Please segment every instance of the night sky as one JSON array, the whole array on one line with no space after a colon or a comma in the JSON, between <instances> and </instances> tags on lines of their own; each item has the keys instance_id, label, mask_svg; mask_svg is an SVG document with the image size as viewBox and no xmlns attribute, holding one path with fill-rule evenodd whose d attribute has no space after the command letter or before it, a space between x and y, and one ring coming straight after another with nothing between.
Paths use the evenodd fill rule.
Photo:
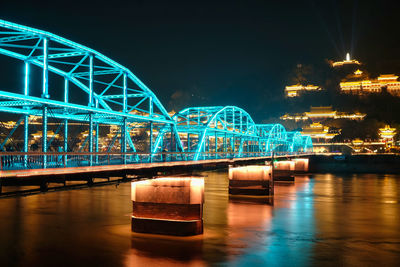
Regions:
<instances>
[{"instance_id":1,"label":"night sky","mask_svg":"<svg viewBox=\"0 0 400 267\"><path fill-rule=\"evenodd\" d=\"M146 84L153 90L167 109L178 109L189 106L236 105L248 111L256 122L282 114L286 110L282 103L284 86L289 83L292 70L299 64L309 64L317 68L326 63L327 59L339 60L344 58L347 51L352 52L352 56L366 64L367 68L384 73L400 73L400 41L399 5L394 1L315 1L310 0L288 1L130 1L123 2L99 0L94 3L65 1L1 1L0 6L0 17L9 21L49 31L95 49L129 68Z\"/></svg>"}]
</instances>

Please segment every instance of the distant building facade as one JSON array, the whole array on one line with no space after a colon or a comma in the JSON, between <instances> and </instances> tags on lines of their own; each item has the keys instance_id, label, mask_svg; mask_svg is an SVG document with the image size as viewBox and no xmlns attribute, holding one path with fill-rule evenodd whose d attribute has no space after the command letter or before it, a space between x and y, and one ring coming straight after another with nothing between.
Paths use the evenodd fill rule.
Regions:
<instances>
[{"instance_id":1,"label":"distant building facade","mask_svg":"<svg viewBox=\"0 0 400 267\"><path fill-rule=\"evenodd\" d=\"M307 126L303 127L303 129L301 133L305 135L309 135L312 138L313 142L319 143L320 142L327 142L329 141L336 136L340 134L340 130L333 130L329 128L331 127L325 126L318 122L314 122Z\"/></svg>"},{"instance_id":2,"label":"distant building facade","mask_svg":"<svg viewBox=\"0 0 400 267\"><path fill-rule=\"evenodd\" d=\"M305 121L309 119L313 121L320 121L326 119L340 119L361 120L365 118L366 114L358 113L360 112L350 113L340 112L333 110L332 106L323 106L321 107L312 107L311 106L310 111L302 113L303 114L286 114L280 117L280 119L285 120Z\"/></svg>"},{"instance_id":3,"label":"distant building facade","mask_svg":"<svg viewBox=\"0 0 400 267\"><path fill-rule=\"evenodd\" d=\"M391 128L390 125L385 125L385 127L384 128L380 128L378 131L379 136L381 141L388 143L392 143L394 141L394 137L396 134L396 128Z\"/></svg>"},{"instance_id":4,"label":"distant building facade","mask_svg":"<svg viewBox=\"0 0 400 267\"><path fill-rule=\"evenodd\" d=\"M345 80L340 83L340 89L342 93L354 94L361 95L373 93L381 93L385 89L391 94L396 96L400 96L400 81L397 80L399 76L392 74L385 74L380 76L376 79L364 79L347 81Z\"/></svg>"},{"instance_id":5,"label":"distant building facade","mask_svg":"<svg viewBox=\"0 0 400 267\"><path fill-rule=\"evenodd\" d=\"M286 86L285 89L285 96L288 97L299 97L303 92L310 91L318 91L322 90L322 88L318 86L312 85L306 85L306 86L299 84L295 84L297 85Z\"/></svg>"}]
</instances>

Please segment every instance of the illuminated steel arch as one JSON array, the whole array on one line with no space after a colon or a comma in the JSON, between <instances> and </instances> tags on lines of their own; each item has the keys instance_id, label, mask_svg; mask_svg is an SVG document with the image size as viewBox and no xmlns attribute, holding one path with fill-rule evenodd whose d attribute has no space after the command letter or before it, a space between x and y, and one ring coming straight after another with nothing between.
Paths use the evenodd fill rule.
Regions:
<instances>
[{"instance_id":1,"label":"illuminated steel arch","mask_svg":"<svg viewBox=\"0 0 400 267\"><path fill-rule=\"evenodd\" d=\"M300 132L298 131L294 131L292 132L287 132L287 140L288 150L289 152L293 152L301 150L303 147L303 138Z\"/></svg>"},{"instance_id":2,"label":"illuminated steel arch","mask_svg":"<svg viewBox=\"0 0 400 267\"><path fill-rule=\"evenodd\" d=\"M283 125L279 124L257 124L257 127L259 131L259 135L260 137L263 141L263 146L264 146L263 150L266 152L271 152L276 151L278 152L285 151L285 146L287 142L287 134L286 130Z\"/></svg>"},{"instance_id":3,"label":"illuminated steel arch","mask_svg":"<svg viewBox=\"0 0 400 267\"><path fill-rule=\"evenodd\" d=\"M312 138L310 136L306 135L302 135L302 145L300 150L299 148L299 151L304 152L313 152L313 145Z\"/></svg>"},{"instance_id":4,"label":"illuminated steel arch","mask_svg":"<svg viewBox=\"0 0 400 267\"><path fill-rule=\"evenodd\" d=\"M176 123L177 128L185 151L192 155L193 160L197 160L201 158L218 158L217 152L223 152L228 153L229 157L233 157L232 153L239 152L239 154L244 150L247 152L254 152L258 151L256 143L258 140L258 135L256 126L250 115L243 109L233 106L214 106L210 107L193 107L184 109L178 112L172 117ZM160 132L155 143L154 154L163 147L162 142L165 138L165 133Z\"/></svg>"},{"instance_id":5,"label":"illuminated steel arch","mask_svg":"<svg viewBox=\"0 0 400 267\"><path fill-rule=\"evenodd\" d=\"M44 153L48 150L47 122L49 118L63 119L64 128L64 152L68 149L68 120L89 123L89 152L93 151L93 137L98 138L97 133L93 128L101 124L116 125L120 126L121 151L126 152L128 142L131 150L136 151L128 129L142 127L150 130L149 146L151 152L153 132L163 128L167 125L175 139L179 139L174 122L153 92L128 69L100 53L94 50L54 34L44 31L0 20L0 54L20 60L24 62L24 87L18 94L11 88L6 91L0 91L0 111L23 115L25 128L24 135L25 140L24 151L28 152L28 122L29 116L41 116L43 121L43 136L42 149ZM34 92L30 92L30 71L32 66L40 68L42 73L42 87L41 94L35 96ZM62 78L62 84L51 84L52 74ZM86 95L85 99L74 99L73 95L77 94L77 89ZM183 148L178 146L181 142L177 142L179 151ZM97 152L98 145L96 140L95 148ZM58 91L64 91L60 95Z\"/></svg>"},{"instance_id":6,"label":"illuminated steel arch","mask_svg":"<svg viewBox=\"0 0 400 267\"><path fill-rule=\"evenodd\" d=\"M122 163L130 163L157 160L180 160L263 156L274 151L291 152L312 150L312 142L310 137L302 137L301 148L293 147L288 150L288 134L281 124L255 124L250 115L243 109L233 106L197 107L187 108L177 113L171 118L154 93L127 68L94 50L54 34L44 31L0 20L0 54L23 62L23 88L0 88L0 112L16 114L21 116L0 145L0 151L5 150L5 146L15 132L19 125L23 125L23 136L24 168L34 168L28 165L29 140L31 120L39 118L42 129L41 144L42 152L46 152L50 149L60 152L84 151L95 152L114 152L118 139L121 152L143 152L143 155L134 154L118 156ZM77 122L87 127L87 138L78 146L72 146L68 143L72 122ZM113 135L106 148L99 148L99 126L114 127ZM40 71L40 92L35 91L35 80L31 78L33 71ZM93 153L89 153L88 164L104 164L99 158L99 153L93 161ZM62 146L51 145L56 134L63 137ZM43 155L43 166L61 166L53 160L54 165L47 164L48 153ZM49 120L53 120L53 133L48 135ZM168 158L159 152L179 152ZM64 154L64 162L68 162L69 155ZM108 158L108 164L113 164Z\"/></svg>"}]
</instances>

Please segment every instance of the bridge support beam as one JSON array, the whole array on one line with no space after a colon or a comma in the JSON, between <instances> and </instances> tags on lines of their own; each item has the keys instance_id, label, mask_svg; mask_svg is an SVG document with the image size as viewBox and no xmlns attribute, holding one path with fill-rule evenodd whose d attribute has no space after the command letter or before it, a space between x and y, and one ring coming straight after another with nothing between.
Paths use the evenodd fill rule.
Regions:
<instances>
[{"instance_id":1,"label":"bridge support beam","mask_svg":"<svg viewBox=\"0 0 400 267\"><path fill-rule=\"evenodd\" d=\"M172 152L173 150L173 134L174 132L173 125L169 126L171 127L170 132L170 151L168 152ZM174 154L170 154L172 160L172 155Z\"/></svg>"},{"instance_id":2,"label":"bridge support beam","mask_svg":"<svg viewBox=\"0 0 400 267\"><path fill-rule=\"evenodd\" d=\"M68 152L68 119L65 119L64 122L64 140L63 144L64 158L63 156L64 167L67 167L68 158L66 153ZM68 103L69 99L69 83L67 78L65 76L64 83L64 102L67 103ZM65 111L66 112L67 112L66 108Z\"/></svg>"},{"instance_id":3,"label":"bridge support beam","mask_svg":"<svg viewBox=\"0 0 400 267\"><path fill-rule=\"evenodd\" d=\"M123 118L123 123L121 127L121 151L122 153L126 153L127 151L127 122L126 118ZM127 156L123 155L123 164L126 164L126 157Z\"/></svg>"},{"instance_id":4,"label":"bridge support beam","mask_svg":"<svg viewBox=\"0 0 400 267\"><path fill-rule=\"evenodd\" d=\"M187 152L190 152L191 148L191 144L190 133L187 133Z\"/></svg>"},{"instance_id":5,"label":"bridge support beam","mask_svg":"<svg viewBox=\"0 0 400 267\"><path fill-rule=\"evenodd\" d=\"M63 159L65 168L66 166L67 168L67 160L68 160L66 152L67 154L68 150L68 121L66 118L64 121L64 133L63 148L64 154L65 152Z\"/></svg>"},{"instance_id":6,"label":"bridge support beam","mask_svg":"<svg viewBox=\"0 0 400 267\"><path fill-rule=\"evenodd\" d=\"M94 62L93 64L94 58L92 54L89 57L89 93L88 106L91 107L93 106L93 90L94 90L93 86L94 82Z\"/></svg>"},{"instance_id":7,"label":"bridge support beam","mask_svg":"<svg viewBox=\"0 0 400 267\"><path fill-rule=\"evenodd\" d=\"M204 194L204 178L190 177L167 177L143 181L135 182L131 183L131 197L133 205L132 220L132 231L140 233L161 234L180 236L184 236L195 235L203 233L203 220L202 216L203 212ZM174 198L175 194L180 194L181 198Z\"/></svg>"},{"instance_id":8,"label":"bridge support beam","mask_svg":"<svg viewBox=\"0 0 400 267\"><path fill-rule=\"evenodd\" d=\"M223 138L223 152L226 153L227 151L227 136L225 132L225 136ZM226 157L226 154L223 156Z\"/></svg>"},{"instance_id":9,"label":"bridge support beam","mask_svg":"<svg viewBox=\"0 0 400 267\"><path fill-rule=\"evenodd\" d=\"M99 125L97 122L95 125L95 150L96 154L95 159L95 163L98 164L98 154L97 154L99 151Z\"/></svg>"},{"instance_id":10,"label":"bridge support beam","mask_svg":"<svg viewBox=\"0 0 400 267\"><path fill-rule=\"evenodd\" d=\"M47 38L43 38L43 81L42 94L42 98L46 98L47 99L49 98L48 87L48 42ZM42 152L47 153L47 142L48 120L48 107L44 105L43 109L42 122L43 129L42 134ZM47 157L48 156L44 155L43 160L43 168L47 168Z\"/></svg>"},{"instance_id":11,"label":"bridge support beam","mask_svg":"<svg viewBox=\"0 0 400 267\"><path fill-rule=\"evenodd\" d=\"M43 107L42 120L42 151L43 153L47 153L47 141L48 123L48 107L46 106ZM45 154L43 157L43 168L47 168L47 157Z\"/></svg>"},{"instance_id":12,"label":"bridge support beam","mask_svg":"<svg viewBox=\"0 0 400 267\"><path fill-rule=\"evenodd\" d=\"M149 154L150 153L149 161L152 162L152 158L153 146L153 124L154 123L150 122L150 131L149 136L150 134L149 139L149 152L150 150Z\"/></svg>"},{"instance_id":13,"label":"bridge support beam","mask_svg":"<svg viewBox=\"0 0 400 267\"><path fill-rule=\"evenodd\" d=\"M99 156L98 158L99 146L99 124L97 121L95 124L95 153L96 151L95 161L96 165L98 164L98 160ZM95 103L95 107L98 108L98 101L96 98Z\"/></svg>"},{"instance_id":14,"label":"bridge support beam","mask_svg":"<svg viewBox=\"0 0 400 267\"><path fill-rule=\"evenodd\" d=\"M214 139L215 145L214 143L215 147L215 156L216 160L218 157L218 153L217 155L218 151L218 139L217 130L215 133L215 141Z\"/></svg>"},{"instance_id":15,"label":"bridge support beam","mask_svg":"<svg viewBox=\"0 0 400 267\"><path fill-rule=\"evenodd\" d=\"M29 115L25 115L24 118L24 143L23 152L26 153L28 153L29 139ZM24 167L27 168L28 164L28 155L26 154L24 156Z\"/></svg>"},{"instance_id":16,"label":"bridge support beam","mask_svg":"<svg viewBox=\"0 0 400 267\"><path fill-rule=\"evenodd\" d=\"M24 118L24 143L23 152L25 153L29 152L28 151L29 139L29 115L25 115ZM29 68L30 66L28 62L25 62L25 78L24 95L27 96L29 95ZM26 154L24 156L24 167L27 168L28 166L28 155Z\"/></svg>"},{"instance_id":17,"label":"bridge support beam","mask_svg":"<svg viewBox=\"0 0 400 267\"><path fill-rule=\"evenodd\" d=\"M89 139L89 152L92 153L93 151L93 113L90 113L89 116L89 131L88 135ZM94 155L90 154L89 159L89 165L92 166L93 164L93 156Z\"/></svg>"},{"instance_id":18,"label":"bridge support beam","mask_svg":"<svg viewBox=\"0 0 400 267\"><path fill-rule=\"evenodd\" d=\"M48 42L47 38L44 38L43 41L43 84L42 93L42 97L47 99L49 98L48 87Z\"/></svg>"}]
</instances>

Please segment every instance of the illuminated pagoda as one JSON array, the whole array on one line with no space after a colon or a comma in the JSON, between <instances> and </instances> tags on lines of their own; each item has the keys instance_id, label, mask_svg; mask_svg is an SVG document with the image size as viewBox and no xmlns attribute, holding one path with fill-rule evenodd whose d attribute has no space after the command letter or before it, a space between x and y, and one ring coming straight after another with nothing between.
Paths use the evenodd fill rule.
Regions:
<instances>
[{"instance_id":1,"label":"illuminated pagoda","mask_svg":"<svg viewBox=\"0 0 400 267\"><path fill-rule=\"evenodd\" d=\"M309 135L312 138L313 142L318 142L322 141L325 142L329 141L336 136L340 134L340 131L334 131L327 126L325 126L318 122L315 122L307 126L303 127L301 134L305 135Z\"/></svg>"},{"instance_id":2,"label":"illuminated pagoda","mask_svg":"<svg viewBox=\"0 0 400 267\"><path fill-rule=\"evenodd\" d=\"M361 76L363 73L364 72L359 69L357 69L354 73L355 76Z\"/></svg>"},{"instance_id":3,"label":"illuminated pagoda","mask_svg":"<svg viewBox=\"0 0 400 267\"><path fill-rule=\"evenodd\" d=\"M378 130L379 132L380 140L387 143L392 143L394 141L394 137L396 134L396 130L395 128L391 128L390 125L385 125L385 127Z\"/></svg>"},{"instance_id":4,"label":"illuminated pagoda","mask_svg":"<svg viewBox=\"0 0 400 267\"><path fill-rule=\"evenodd\" d=\"M333 62L332 65L332 67L340 67L346 65L360 65L362 64L358 61L354 59L352 59L351 60L350 55L348 52L346 55L346 59L342 61Z\"/></svg>"},{"instance_id":5,"label":"illuminated pagoda","mask_svg":"<svg viewBox=\"0 0 400 267\"><path fill-rule=\"evenodd\" d=\"M364 141L358 138L357 138L353 140L352 139L353 150L357 153L361 152L362 150L362 146L364 143Z\"/></svg>"},{"instance_id":6,"label":"illuminated pagoda","mask_svg":"<svg viewBox=\"0 0 400 267\"><path fill-rule=\"evenodd\" d=\"M306 86L299 84L295 84L297 85L286 86L285 89L285 93L286 97L298 97L302 94L301 93L308 91L321 91L322 89L321 87L313 85L306 85Z\"/></svg>"},{"instance_id":7,"label":"illuminated pagoda","mask_svg":"<svg viewBox=\"0 0 400 267\"><path fill-rule=\"evenodd\" d=\"M284 120L288 120L303 121L310 119L313 121L320 121L326 119L340 119L361 120L365 118L366 114L358 113L360 112L350 113L340 112L333 110L332 106L323 106L321 107L311 107L309 112L305 112L301 114L286 114L280 117L280 119Z\"/></svg>"}]
</instances>

